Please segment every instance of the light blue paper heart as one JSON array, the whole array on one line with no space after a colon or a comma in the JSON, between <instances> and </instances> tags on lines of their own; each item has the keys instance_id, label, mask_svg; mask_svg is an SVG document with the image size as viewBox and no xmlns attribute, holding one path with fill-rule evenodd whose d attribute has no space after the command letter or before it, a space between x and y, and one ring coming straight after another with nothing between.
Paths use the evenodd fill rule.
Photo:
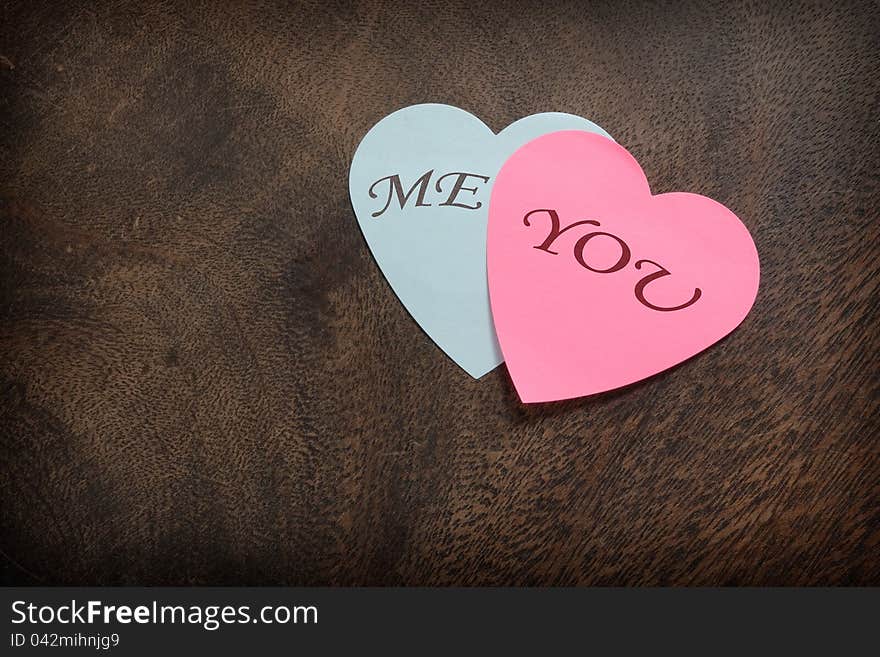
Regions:
<instances>
[{"instance_id":1,"label":"light blue paper heart","mask_svg":"<svg viewBox=\"0 0 880 657\"><path fill-rule=\"evenodd\" d=\"M494 177L507 158L522 145L543 134L563 130L582 130L610 137L601 127L584 118L564 113L542 113L519 119L496 135L478 117L456 107L440 104L420 104L401 109L380 120L365 136L356 150L350 169L350 194L356 217L378 265L405 307L434 342L470 375L477 379L504 362L492 322L487 282L486 237L490 193Z\"/></svg>"}]
</instances>

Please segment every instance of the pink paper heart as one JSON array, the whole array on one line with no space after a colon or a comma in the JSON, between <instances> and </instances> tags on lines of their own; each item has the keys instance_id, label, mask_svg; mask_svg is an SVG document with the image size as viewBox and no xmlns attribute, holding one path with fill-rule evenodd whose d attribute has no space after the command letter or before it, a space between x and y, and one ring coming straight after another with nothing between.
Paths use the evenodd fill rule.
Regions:
<instances>
[{"instance_id":1,"label":"pink paper heart","mask_svg":"<svg viewBox=\"0 0 880 657\"><path fill-rule=\"evenodd\" d=\"M568 399L607 391L654 375L702 351L732 331L745 318L755 300L759 282L759 259L753 240L743 223L726 207L704 196L678 192L652 196L645 176L636 160L620 145L594 134L568 131L541 136L515 151L498 173L491 196L488 229L487 256L491 306L497 334L511 377L523 403Z\"/></svg>"}]
</instances>

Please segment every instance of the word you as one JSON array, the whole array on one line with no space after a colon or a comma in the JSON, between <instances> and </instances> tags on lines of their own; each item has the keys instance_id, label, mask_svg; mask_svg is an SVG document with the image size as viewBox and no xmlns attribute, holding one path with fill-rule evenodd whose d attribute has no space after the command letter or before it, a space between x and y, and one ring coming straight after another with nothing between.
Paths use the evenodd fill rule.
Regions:
<instances>
[{"instance_id":1,"label":"word you","mask_svg":"<svg viewBox=\"0 0 880 657\"><path fill-rule=\"evenodd\" d=\"M425 199L434 169L431 169L418 178L405 194L399 173L381 178L372 183L368 191L371 198L376 198L380 196L373 190L382 183L387 182L387 195L385 203L381 210L371 213L372 218L379 217L388 209L395 195L402 210L417 189L415 207L423 207L432 206ZM445 202L438 203L439 206L449 206L473 210L478 209L483 205L478 200L475 205L469 205L455 201L462 191L469 192L474 195L479 191L479 187L468 187L464 186L469 177L480 179L484 184L489 181L489 177L477 174L464 172L449 172L437 178L434 188L438 194L444 194L443 187L443 181L448 178L455 177Z\"/></svg>"},{"instance_id":2,"label":"word you","mask_svg":"<svg viewBox=\"0 0 880 657\"><path fill-rule=\"evenodd\" d=\"M578 239L573 248L573 255L578 264L592 272L603 274L608 274L619 271L629 264L631 257L631 251L628 245L620 238L610 233L602 231L596 231L585 234ZM640 259L633 264L636 269L641 270L643 265L650 264L659 269L639 280L634 289L635 299L648 308L656 311L667 312L685 309L698 301L702 295L701 288L696 288L690 300L682 304L671 307L659 306L648 301L645 296L645 288L656 280L672 274L657 262L647 259ZM604 269L595 268L586 262L584 250L590 240L599 236L605 236L614 239L620 247L621 255L615 264ZM553 255L559 254L550 248L560 235L577 226L585 225L600 226L600 222L593 220L576 221L563 228L557 212L551 209L537 209L529 212L523 218L524 226L531 227L529 217L538 213L545 213L549 216L551 225L549 234L542 243L532 247Z\"/></svg>"}]
</instances>

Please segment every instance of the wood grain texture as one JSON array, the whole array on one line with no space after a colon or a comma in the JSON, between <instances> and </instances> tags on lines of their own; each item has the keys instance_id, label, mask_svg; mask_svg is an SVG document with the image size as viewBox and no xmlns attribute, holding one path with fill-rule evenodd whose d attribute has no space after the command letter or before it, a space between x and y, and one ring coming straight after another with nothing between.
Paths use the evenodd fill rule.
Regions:
<instances>
[{"instance_id":1,"label":"wood grain texture","mask_svg":"<svg viewBox=\"0 0 880 657\"><path fill-rule=\"evenodd\" d=\"M0 570L6 584L710 584L880 584L880 341L878 295L880 276L880 5L854 2L545 3L327 3L3 3L0 47L0 267L0 459ZM656 193L681 189L709 195L731 208L752 231L763 265L757 305L740 328L709 351L648 381L594 398L527 407L520 404L503 367L474 382L437 349L405 311L383 279L358 229L347 195L348 165L359 140L376 121L400 106L429 101L450 103L474 112L496 130L525 115L553 109L596 120L639 159Z\"/></svg>"}]
</instances>

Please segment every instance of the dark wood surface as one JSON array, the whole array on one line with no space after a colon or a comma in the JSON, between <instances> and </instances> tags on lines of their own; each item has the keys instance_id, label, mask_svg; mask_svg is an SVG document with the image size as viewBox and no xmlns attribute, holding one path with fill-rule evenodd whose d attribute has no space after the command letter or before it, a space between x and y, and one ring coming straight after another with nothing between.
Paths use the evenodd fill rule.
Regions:
<instances>
[{"instance_id":1,"label":"dark wood surface","mask_svg":"<svg viewBox=\"0 0 880 657\"><path fill-rule=\"evenodd\" d=\"M8 584L880 584L880 457L878 453L880 224L880 9L876 3L460 3L315 2L299 5L241 3L4 3L2 7L0 131L2 270L0 333L2 398L0 568ZM677 368L623 390L592 398L528 407L520 405L504 367L474 382L435 347L398 302L373 261L355 221L347 193L348 164L360 137L394 108L425 101L447 102L474 112L497 130L520 117L549 109L580 114L598 122L639 159L656 192L683 190L709 195L737 212L754 236L762 262L762 286L751 314L729 338Z\"/></svg>"}]
</instances>

